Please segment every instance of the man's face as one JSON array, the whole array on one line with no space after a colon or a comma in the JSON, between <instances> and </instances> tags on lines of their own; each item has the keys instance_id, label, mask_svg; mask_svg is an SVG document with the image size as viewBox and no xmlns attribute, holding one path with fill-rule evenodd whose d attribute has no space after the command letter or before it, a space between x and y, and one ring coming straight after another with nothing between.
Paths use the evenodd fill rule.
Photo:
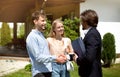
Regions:
<instances>
[{"instance_id":1,"label":"man's face","mask_svg":"<svg viewBox=\"0 0 120 77\"><path fill-rule=\"evenodd\" d=\"M87 25L86 22L81 22L82 28L82 30L85 30Z\"/></svg>"},{"instance_id":2,"label":"man's face","mask_svg":"<svg viewBox=\"0 0 120 77\"><path fill-rule=\"evenodd\" d=\"M43 17L40 16L38 20L34 20L35 25L38 30L42 32L45 30L46 24L46 19L47 18Z\"/></svg>"}]
</instances>

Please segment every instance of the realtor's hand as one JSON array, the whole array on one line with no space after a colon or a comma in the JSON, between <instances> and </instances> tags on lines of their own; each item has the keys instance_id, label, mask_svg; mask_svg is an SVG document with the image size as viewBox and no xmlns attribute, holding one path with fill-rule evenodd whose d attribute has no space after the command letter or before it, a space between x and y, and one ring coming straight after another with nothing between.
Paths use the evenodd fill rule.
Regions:
<instances>
[{"instance_id":1,"label":"realtor's hand","mask_svg":"<svg viewBox=\"0 0 120 77\"><path fill-rule=\"evenodd\" d=\"M73 58L75 62L76 62L76 61L78 57L76 53L75 56Z\"/></svg>"}]
</instances>

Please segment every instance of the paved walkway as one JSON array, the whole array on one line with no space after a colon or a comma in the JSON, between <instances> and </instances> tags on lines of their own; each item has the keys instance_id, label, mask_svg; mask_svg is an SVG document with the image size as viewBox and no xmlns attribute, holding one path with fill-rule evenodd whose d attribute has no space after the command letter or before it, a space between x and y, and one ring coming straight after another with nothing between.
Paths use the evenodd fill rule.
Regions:
<instances>
[{"instance_id":1,"label":"paved walkway","mask_svg":"<svg viewBox=\"0 0 120 77\"><path fill-rule=\"evenodd\" d=\"M2 76L6 74L14 72L24 68L26 65L30 63L29 60L29 58L13 57L10 57L6 56L8 57L2 56L0 56L0 76Z\"/></svg>"}]
</instances>

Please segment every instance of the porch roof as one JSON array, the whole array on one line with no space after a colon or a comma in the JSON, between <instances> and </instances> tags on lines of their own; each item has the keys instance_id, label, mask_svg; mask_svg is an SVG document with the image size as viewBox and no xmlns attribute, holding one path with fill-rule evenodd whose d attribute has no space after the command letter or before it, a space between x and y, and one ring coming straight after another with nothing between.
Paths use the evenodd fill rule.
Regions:
<instances>
[{"instance_id":1,"label":"porch roof","mask_svg":"<svg viewBox=\"0 0 120 77\"><path fill-rule=\"evenodd\" d=\"M38 3L37 4L38 4L42 5L43 1L46 1L44 0L1 0L0 3L0 22L24 22L26 19L26 17L30 10L36 8L36 4L36 2L40 2ZM52 7L65 5L70 4L83 2L86 0L47 0L46 3L46 7Z\"/></svg>"}]
</instances>

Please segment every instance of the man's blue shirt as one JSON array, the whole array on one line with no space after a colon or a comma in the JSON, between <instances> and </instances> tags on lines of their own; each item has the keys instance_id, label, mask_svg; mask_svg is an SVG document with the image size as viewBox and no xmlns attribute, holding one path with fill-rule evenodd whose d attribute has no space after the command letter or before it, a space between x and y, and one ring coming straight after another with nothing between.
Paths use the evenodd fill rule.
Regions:
<instances>
[{"instance_id":1,"label":"man's blue shirt","mask_svg":"<svg viewBox=\"0 0 120 77\"><path fill-rule=\"evenodd\" d=\"M26 45L29 56L31 61L32 67L32 73L34 77L37 73L49 72L52 72L52 67L51 62L55 61L56 57L55 56L51 56L48 45L48 43L41 32L35 29L33 29L29 34L26 40Z\"/></svg>"}]
</instances>

